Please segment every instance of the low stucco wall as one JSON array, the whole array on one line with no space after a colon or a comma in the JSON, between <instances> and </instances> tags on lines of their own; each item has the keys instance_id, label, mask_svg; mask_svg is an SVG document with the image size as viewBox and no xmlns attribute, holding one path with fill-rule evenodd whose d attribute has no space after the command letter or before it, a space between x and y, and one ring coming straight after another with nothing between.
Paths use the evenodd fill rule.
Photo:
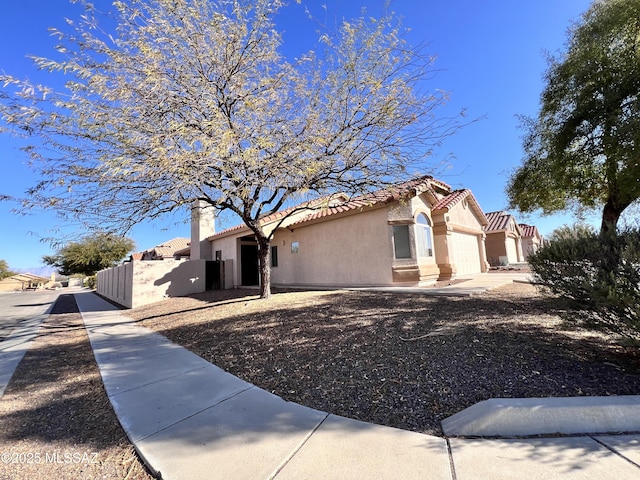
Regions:
<instances>
[{"instance_id":1,"label":"low stucco wall","mask_svg":"<svg viewBox=\"0 0 640 480\"><path fill-rule=\"evenodd\" d=\"M177 260L169 259L160 261L135 261L98 272L96 288L97 293L127 308L133 308L162 300L168 297L182 296L194 293L203 292L205 288L205 260Z\"/></svg>"}]
</instances>

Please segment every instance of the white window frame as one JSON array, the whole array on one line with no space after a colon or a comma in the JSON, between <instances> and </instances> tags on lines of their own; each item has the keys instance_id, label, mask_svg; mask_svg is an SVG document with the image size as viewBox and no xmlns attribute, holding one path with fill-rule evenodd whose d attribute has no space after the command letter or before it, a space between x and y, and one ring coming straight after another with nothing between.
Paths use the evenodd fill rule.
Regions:
<instances>
[{"instance_id":1,"label":"white window frame","mask_svg":"<svg viewBox=\"0 0 640 480\"><path fill-rule=\"evenodd\" d=\"M417 217L415 226L416 230L417 244L417 253L418 257L427 258L431 258L434 256L433 239L432 228L430 220L426 214L420 213Z\"/></svg>"}]
</instances>

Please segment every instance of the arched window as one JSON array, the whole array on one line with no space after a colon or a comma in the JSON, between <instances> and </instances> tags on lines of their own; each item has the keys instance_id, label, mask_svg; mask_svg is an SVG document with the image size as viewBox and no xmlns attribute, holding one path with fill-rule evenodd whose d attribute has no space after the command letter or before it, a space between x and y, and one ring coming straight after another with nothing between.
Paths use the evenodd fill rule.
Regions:
<instances>
[{"instance_id":1,"label":"arched window","mask_svg":"<svg viewBox=\"0 0 640 480\"><path fill-rule=\"evenodd\" d=\"M418 214L416 225L417 235L417 249L419 257L433 257L433 246L431 224L427 216L423 214Z\"/></svg>"}]
</instances>

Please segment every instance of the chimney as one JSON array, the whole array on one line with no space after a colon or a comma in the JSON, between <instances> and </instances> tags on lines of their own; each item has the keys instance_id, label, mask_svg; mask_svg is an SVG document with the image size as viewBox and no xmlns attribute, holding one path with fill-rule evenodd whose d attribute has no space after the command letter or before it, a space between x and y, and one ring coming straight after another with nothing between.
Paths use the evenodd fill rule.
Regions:
<instances>
[{"instance_id":1,"label":"chimney","mask_svg":"<svg viewBox=\"0 0 640 480\"><path fill-rule=\"evenodd\" d=\"M196 200L191 211L191 233L190 260L202 259L207 260L213 260L211 243L205 239L215 233L215 208L202 200Z\"/></svg>"}]
</instances>

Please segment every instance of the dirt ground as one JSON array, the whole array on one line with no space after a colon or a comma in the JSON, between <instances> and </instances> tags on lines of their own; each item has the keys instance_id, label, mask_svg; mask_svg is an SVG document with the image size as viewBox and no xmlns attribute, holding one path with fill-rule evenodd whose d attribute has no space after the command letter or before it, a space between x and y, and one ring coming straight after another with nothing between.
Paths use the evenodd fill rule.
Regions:
<instances>
[{"instance_id":1,"label":"dirt ground","mask_svg":"<svg viewBox=\"0 0 640 480\"><path fill-rule=\"evenodd\" d=\"M81 318L72 295L61 295L11 380L0 402L0 480L26 480L131 479L146 480L152 478L140 462L119 423L106 395Z\"/></svg>"},{"instance_id":2,"label":"dirt ground","mask_svg":"<svg viewBox=\"0 0 640 480\"><path fill-rule=\"evenodd\" d=\"M346 417L441 436L440 420L487 398L640 394L640 357L637 346L623 346L611 337L593 333L563 319L563 303L543 296L531 285L515 284L470 298L364 292L330 291L310 292L298 291L275 293L270 300L258 300L255 290L215 291L183 298L176 298L128 311L133 318L235 375L291 401Z\"/></svg>"}]
</instances>

